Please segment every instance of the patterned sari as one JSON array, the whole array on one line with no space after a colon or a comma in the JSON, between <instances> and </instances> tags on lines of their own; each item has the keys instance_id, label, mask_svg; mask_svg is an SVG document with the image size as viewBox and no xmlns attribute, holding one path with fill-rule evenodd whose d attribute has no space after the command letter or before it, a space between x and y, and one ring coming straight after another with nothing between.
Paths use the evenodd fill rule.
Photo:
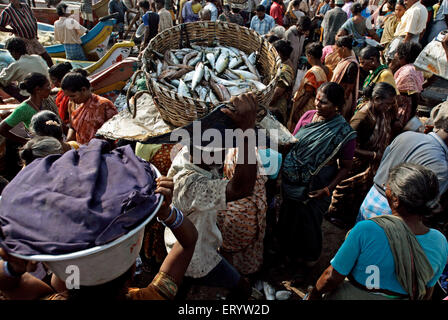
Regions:
<instances>
[{"instance_id":1,"label":"patterned sari","mask_svg":"<svg viewBox=\"0 0 448 320\"><path fill-rule=\"evenodd\" d=\"M80 105L74 110L71 113L71 126L76 132L76 141L81 144L87 144L95 135L98 129L108 120L118 113L117 109L111 101L95 94L92 94L91 98L86 102Z\"/></svg>"},{"instance_id":2,"label":"patterned sari","mask_svg":"<svg viewBox=\"0 0 448 320\"><path fill-rule=\"evenodd\" d=\"M328 81L327 75L322 67L314 66L308 70L302 80L298 90L294 95L293 100L293 104L292 111L289 118L289 122L292 127L287 129L291 131L293 130L298 121L304 113L315 108L314 100L317 93L317 89L324 83ZM298 101L304 96L306 92L310 92L313 94L308 99L300 110L296 110Z\"/></svg>"},{"instance_id":3,"label":"patterned sari","mask_svg":"<svg viewBox=\"0 0 448 320\"><path fill-rule=\"evenodd\" d=\"M345 91L345 96L346 102L341 113L342 113L344 117L348 120L352 115L358 99L359 75L359 66L356 57L354 55L341 59L334 70L333 75L331 81L342 85ZM355 81L355 86L349 91L343 82L344 77L349 67L353 62L358 66L358 70L357 77Z\"/></svg>"},{"instance_id":4,"label":"patterned sari","mask_svg":"<svg viewBox=\"0 0 448 320\"><path fill-rule=\"evenodd\" d=\"M299 140L292 148L285 158L282 175L283 203L279 221L279 236L282 248L289 257L299 257L309 261L314 261L319 258L322 247L322 232L321 227L323 215L327 210L330 203L330 197L317 198L309 198L308 192L324 188L334 179L338 172L338 167L335 160L341 148L356 137L356 133L341 115L337 115L332 120L312 122L303 126L294 136Z\"/></svg>"},{"instance_id":5,"label":"patterned sari","mask_svg":"<svg viewBox=\"0 0 448 320\"><path fill-rule=\"evenodd\" d=\"M69 123L68 106L69 102L69 98L64 94L63 90L60 90L57 94L55 102L56 102L56 106L58 107L58 112L63 124L67 124Z\"/></svg>"},{"instance_id":6,"label":"patterned sari","mask_svg":"<svg viewBox=\"0 0 448 320\"><path fill-rule=\"evenodd\" d=\"M398 69L394 74L394 78L396 82L397 88L400 92L397 98L398 109L397 118L403 128L415 113L413 101L413 96L415 96L423 90L422 86L424 81L423 74L422 72L416 70L414 64L407 64Z\"/></svg>"},{"instance_id":7,"label":"patterned sari","mask_svg":"<svg viewBox=\"0 0 448 320\"><path fill-rule=\"evenodd\" d=\"M335 69L341 60L340 56L334 50L326 56L324 62L327 67L334 72ZM333 72L333 77L334 75L334 73Z\"/></svg>"},{"instance_id":8,"label":"patterned sari","mask_svg":"<svg viewBox=\"0 0 448 320\"><path fill-rule=\"evenodd\" d=\"M294 72L293 68L289 65L285 63L283 63L281 68L281 72L279 77L279 81L277 86L285 89L284 94L275 101L271 103L270 110L277 118L281 123L285 124L287 117L288 103L290 99L292 88L294 84Z\"/></svg>"},{"instance_id":9,"label":"patterned sari","mask_svg":"<svg viewBox=\"0 0 448 320\"><path fill-rule=\"evenodd\" d=\"M384 70L388 69L388 65L380 65L379 67L368 75L364 81L363 85L363 89L371 85L374 85L377 81L379 77Z\"/></svg>"},{"instance_id":10,"label":"patterned sari","mask_svg":"<svg viewBox=\"0 0 448 320\"><path fill-rule=\"evenodd\" d=\"M329 217L338 219L348 224L354 224L359 208L373 183L373 179L382 157L377 157L376 161L371 161L361 158L355 157L351 172L348 174L348 178L339 183L333 192L331 204L328 210ZM373 151L381 155L391 140L392 134L391 122L393 112L384 113L379 116L372 113L370 103L365 103L351 120L351 125L356 119L363 118L357 127L358 128L374 127L368 141L358 141L358 148L369 151Z\"/></svg>"},{"instance_id":11,"label":"patterned sari","mask_svg":"<svg viewBox=\"0 0 448 320\"><path fill-rule=\"evenodd\" d=\"M258 172L253 193L251 196L235 201L227 203L227 209L218 212L217 223L223 237L222 251L231 264L242 274L247 275L258 271L263 262L263 242L266 226L266 218L267 204L265 184L267 180L267 176L260 174L261 165L258 165ZM229 180L232 178L237 162L237 149L227 155L224 167L224 177Z\"/></svg>"},{"instance_id":12,"label":"patterned sari","mask_svg":"<svg viewBox=\"0 0 448 320\"><path fill-rule=\"evenodd\" d=\"M387 48L394 37L395 31L399 23L400 22L395 15L396 14L391 14L385 19L384 26L383 34L382 34L380 43Z\"/></svg>"},{"instance_id":13,"label":"patterned sari","mask_svg":"<svg viewBox=\"0 0 448 320\"><path fill-rule=\"evenodd\" d=\"M154 218L145 228L144 237L141 252L141 257L144 263L151 266L150 270L157 270L159 269L167 254L164 241L164 233L165 227ZM166 176L171 165L172 161L177 153L181 148L181 145L168 144L156 145L145 144L137 143L135 151L136 155L149 162L155 166L162 175Z\"/></svg>"}]
</instances>

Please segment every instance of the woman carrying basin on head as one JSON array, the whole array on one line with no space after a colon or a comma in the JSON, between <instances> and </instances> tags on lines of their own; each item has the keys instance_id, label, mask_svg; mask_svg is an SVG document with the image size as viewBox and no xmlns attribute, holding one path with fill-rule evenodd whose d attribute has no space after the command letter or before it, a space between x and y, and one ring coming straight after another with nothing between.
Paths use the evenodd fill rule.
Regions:
<instances>
[{"instance_id":1,"label":"woman carrying basin on head","mask_svg":"<svg viewBox=\"0 0 448 320\"><path fill-rule=\"evenodd\" d=\"M197 239L197 230L188 217L184 217L182 213L171 206L173 183L172 179L163 176L156 179L157 183L156 193L160 193L166 198L157 214L157 218L170 228L178 241L165 259L156 276L146 288L129 288L136 266L134 261L127 271L103 284L88 286L81 285L79 289L66 290L64 283L58 278L54 276L51 283L54 288L61 288L61 292L56 292L53 288L42 281L32 276L29 272L34 270L36 266L33 262L27 261L11 256L4 249L0 247L0 256L3 260L0 264L0 289L9 299L18 300L35 300L39 299L50 300L163 300L174 299L185 272L191 259ZM98 279L107 279L111 277L104 265L97 268L103 273L98 275L98 271L92 270ZM121 254L130 255L128 248L124 246L125 251Z\"/></svg>"}]
</instances>

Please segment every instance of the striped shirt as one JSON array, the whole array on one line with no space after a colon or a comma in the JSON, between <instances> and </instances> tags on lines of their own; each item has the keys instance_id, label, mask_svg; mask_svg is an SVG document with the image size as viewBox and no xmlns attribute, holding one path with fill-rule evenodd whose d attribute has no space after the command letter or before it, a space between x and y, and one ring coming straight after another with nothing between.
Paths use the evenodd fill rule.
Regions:
<instances>
[{"instance_id":1,"label":"striped shirt","mask_svg":"<svg viewBox=\"0 0 448 320\"><path fill-rule=\"evenodd\" d=\"M17 9L10 4L3 11L0 16L0 26L5 27L8 25L13 29L15 34L20 37L28 39L35 39L37 36L37 21L32 12L31 8L27 4L21 3L21 8Z\"/></svg>"}]
</instances>

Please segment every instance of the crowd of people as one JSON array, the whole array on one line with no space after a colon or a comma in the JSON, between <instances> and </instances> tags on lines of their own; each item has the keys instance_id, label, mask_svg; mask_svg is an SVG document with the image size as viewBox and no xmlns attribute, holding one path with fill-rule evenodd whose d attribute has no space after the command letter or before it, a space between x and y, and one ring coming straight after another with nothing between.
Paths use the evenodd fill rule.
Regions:
<instances>
[{"instance_id":1,"label":"crowd of people","mask_svg":"<svg viewBox=\"0 0 448 320\"><path fill-rule=\"evenodd\" d=\"M273 45L281 60L281 69L269 110L281 126L286 127L295 140L277 149L252 148L245 138L239 146L209 150L207 141L192 141L190 145L129 143L124 141L106 141L111 149L132 148L136 159L152 163L161 173L155 192L166 196L157 218L146 227L139 263L133 262L128 271L104 284L68 291L62 280L49 270L41 277L33 275L37 265L8 254L0 239L0 291L10 299L89 299L99 296L112 299L185 299L192 285L228 288L228 299L260 299L259 279L269 283L264 263L268 254L279 265L284 264L301 270L301 281L313 281L304 299L356 300L441 299L447 297L448 258L446 190L448 186L448 101L435 106L425 121L418 112L419 97L429 77L414 65L423 48L441 34L440 40L448 58L448 4L448 0L363 1L339 0L310 1L254 0L243 4L217 0L143 1L138 3L110 0L109 13L118 13L118 31L122 37L125 22L130 20L126 13L141 14L146 29L140 50L144 50L154 36L173 25L205 20L235 23L253 30ZM16 185L17 177L29 176L30 181L38 182L41 167L33 164L71 153L80 156L93 152L103 143L95 133L118 112L113 102L93 93L86 70L73 68L69 62L52 65L33 43L37 41L34 25L16 21L17 14L28 14L29 7L18 0L11 0L11 5L0 14L0 31L15 33L5 46L16 61L0 73L0 87L20 103L10 115L0 123L0 133L7 141L7 175L0 180L4 194L20 198L21 190ZM69 21L65 3L58 4L59 21L55 23L55 33L72 59L81 58L80 36L89 28ZM253 92L231 98L234 109L224 108L224 112L243 133L255 127L258 103ZM323 219L348 232L345 240L321 276L316 279L307 278L320 260L326 238L322 231ZM156 277L147 288L128 288L141 261L150 268ZM275 175L263 175L263 160L268 154L282 159ZM95 197L126 182L111 179L108 186L96 186L97 181L86 181ZM207 154L211 152L218 163L193 162L193 153ZM420 117L425 122L419 129L410 129L409 123ZM23 123L29 136L20 136L13 129ZM55 185L71 184L68 175L64 181L54 180ZM79 208L67 206L66 210L75 212ZM264 293L268 299L269 289L265 284Z\"/></svg>"}]
</instances>

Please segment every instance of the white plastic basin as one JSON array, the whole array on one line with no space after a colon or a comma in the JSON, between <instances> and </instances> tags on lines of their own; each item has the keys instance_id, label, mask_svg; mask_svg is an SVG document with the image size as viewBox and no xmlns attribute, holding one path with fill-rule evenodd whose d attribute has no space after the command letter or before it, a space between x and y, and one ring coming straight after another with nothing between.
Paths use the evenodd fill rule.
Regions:
<instances>
[{"instance_id":1,"label":"white plastic basin","mask_svg":"<svg viewBox=\"0 0 448 320\"><path fill-rule=\"evenodd\" d=\"M79 284L85 286L93 286L106 283L118 277L128 270L136 260L141 248L144 234L144 228L156 215L162 204L164 199L162 194L156 207L141 224L128 233L113 241L103 245L67 254L55 255L50 255L46 254L27 256L11 253L11 255L25 260L38 261L42 262L62 280L64 281L73 274L73 269L67 267L76 266L79 270ZM160 177L160 173L151 163L151 167L155 170L157 177Z\"/></svg>"}]
</instances>

